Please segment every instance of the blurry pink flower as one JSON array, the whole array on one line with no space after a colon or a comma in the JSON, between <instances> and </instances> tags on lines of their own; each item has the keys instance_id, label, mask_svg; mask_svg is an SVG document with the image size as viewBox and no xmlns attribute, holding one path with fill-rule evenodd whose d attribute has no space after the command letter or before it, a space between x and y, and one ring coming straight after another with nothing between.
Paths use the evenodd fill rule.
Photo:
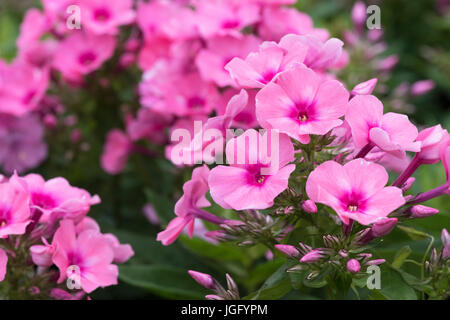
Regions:
<instances>
[{"instance_id":1,"label":"blurry pink flower","mask_svg":"<svg viewBox=\"0 0 450 320\"><path fill-rule=\"evenodd\" d=\"M44 96L49 84L49 77L47 69L40 69L21 60L16 60L10 65L5 64L1 59L0 62L0 112L14 115L21 116L28 112L37 108L39 103Z\"/></svg>"},{"instance_id":2,"label":"blurry pink flower","mask_svg":"<svg viewBox=\"0 0 450 320\"><path fill-rule=\"evenodd\" d=\"M6 253L3 249L0 248L0 282L4 280L6 274L7 268L8 257Z\"/></svg>"},{"instance_id":3,"label":"blurry pink flower","mask_svg":"<svg viewBox=\"0 0 450 320\"><path fill-rule=\"evenodd\" d=\"M215 202L227 209L232 208L236 210L255 209L265 209L273 205L274 199L283 191L287 188L289 176L295 168L295 164L288 165L288 163L294 160L294 151L293 146L288 136L281 134L279 136L278 150L271 150L271 159L262 153L263 145L270 142L271 130L266 131L262 137L256 130L250 129L240 136L231 140L227 143L226 150L227 160L231 166L217 166L211 172L209 179L209 184L211 189L210 193ZM245 156L245 159L242 164L238 159ZM261 170L270 171L270 174L266 174ZM276 161L279 163L268 163Z\"/></svg>"},{"instance_id":4,"label":"blurry pink flower","mask_svg":"<svg viewBox=\"0 0 450 320\"><path fill-rule=\"evenodd\" d=\"M23 181L16 175L14 175L6 182L0 184L0 238L5 238L9 235L19 235L25 233L27 225L31 222L30 217L31 214L29 204L29 194Z\"/></svg>"},{"instance_id":5,"label":"blurry pink flower","mask_svg":"<svg viewBox=\"0 0 450 320\"><path fill-rule=\"evenodd\" d=\"M228 115L232 115L232 119L230 127L234 128L238 128L247 129L254 128L259 126L255 113L255 98L258 90L246 90L248 96L248 100L245 106L243 106L243 109L236 110L236 108L230 108L229 104L234 96L241 92L233 88L229 88L229 89L223 92L222 95L221 100L223 103L219 104L216 110L218 115L221 116L228 114ZM234 111L230 113L231 110L235 110Z\"/></svg>"},{"instance_id":6,"label":"blurry pink flower","mask_svg":"<svg viewBox=\"0 0 450 320\"><path fill-rule=\"evenodd\" d=\"M361 1L357 1L353 6L351 14L353 23L356 30L359 34L362 30L366 21L366 5Z\"/></svg>"},{"instance_id":7,"label":"blurry pink flower","mask_svg":"<svg viewBox=\"0 0 450 320\"><path fill-rule=\"evenodd\" d=\"M30 197L30 207L34 209L40 210L43 214L41 218L41 222L54 222L49 220L62 218L71 219L78 221L82 219L88 212L91 206L99 203L101 199L97 196L92 196L85 190L71 186L67 180L61 177L51 179L46 182L39 174L29 174L23 178L27 184Z\"/></svg>"},{"instance_id":8,"label":"blurry pink flower","mask_svg":"<svg viewBox=\"0 0 450 320\"><path fill-rule=\"evenodd\" d=\"M145 216L150 223L154 225L159 225L160 223L159 217L158 216L154 208L151 204L146 204L142 209Z\"/></svg>"},{"instance_id":9,"label":"blurry pink flower","mask_svg":"<svg viewBox=\"0 0 450 320\"><path fill-rule=\"evenodd\" d=\"M294 64L303 62L308 49L306 45L298 42L295 46L290 46L287 50L273 42L265 42L260 45L259 52L250 53L244 60L237 57L234 58L224 67L230 74L233 80L239 85L246 88L262 88L276 78L277 75L290 67Z\"/></svg>"},{"instance_id":10,"label":"blurry pink flower","mask_svg":"<svg viewBox=\"0 0 450 320\"><path fill-rule=\"evenodd\" d=\"M375 222L381 218L385 217L405 203L401 189L394 187L384 187L388 181L388 175L386 171L382 166L368 162L362 159L357 159L351 161L343 166L333 161L328 161L318 166L309 176L306 185L306 190L308 195L311 200L324 204L333 208L344 223L348 224L351 219L355 220L364 225L368 225Z\"/></svg>"},{"instance_id":11,"label":"blurry pink flower","mask_svg":"<svg viewBox=\"0 0 450 320\"><path fill-rule=\"evenodd\" d=\"M126 130L128 135L131 140L136 141L141 139L145 139L151 142L158 144L163 144L166 139L165 129L169 126L172 121L172 116L165 113L156 112L148 108L140 108L138 112L136 118L127 123Z\"/></svg>"},{"instance_id":12,"label":"blurry pink flower","mask_svg":"<svg viewBox=\"0 0 450 320\"><path fill-rule=\"evenodd\" d=\"M320 77L311 69L298 65L279 75L275 82L270 83L257 94L256 99L256 113L258 120L263 128L270 128L277 129L306 145L310 141L309 134L323 135L343 123L340 119L346 112L349 94L342 84L335 80L329 80L322 82Z\"/></svg>"},{"instance_id":13,"label":"blurry pink flower","mask_svg":"<svg viewBox=\"0 0 450 320\"><path fill-rule=\"evenodd\" d=\"M75 266L79 268L80 283L83 290L88 293L92 292L97 288L117 284L118 270L117 266L112 264L114 254L107 240L99 232L92 230L85 230L77 236L75 232L75 227L73 221L69 220L62 220L59 227L55 233L52 243L56 249L53 257L53 261L60 271L60 276L57 283L60 283L71 275L69 266Z\"/></svg>"},{"instance_id":14,"label":"blurry pink flower","mask_svg":"<svg viewBox=\"0 0 450 320\"><path fill-rule=\"evenodd\" d=\"M0 163L6 173L11 173L15 170L20 173L37 166L47 157L47 146L43 140L44 136L44 128L36 116L30 114L20 117L16 117L4 114L0 114L0 146Z\"/></svg>"},{"instance_id":15,"label":"blurry pink flower","mask_svg":"<svg viewBox=\"0 0 450 320\"><path fill-rule=\"evenodd\" d=\"M134 252L132 248L129 244L121 244L115 235L109 233L107 234L103 234L103 238L107 241L113 251L114 255L113 262L118 263L123 263L129 260L134 254Z\"/></svg>"},{"instance_id":16,"label":"blurry pink flower","mask_svg":"<svg viewBox=\"0 0 450 320\"><path fill-rule=\"evenodd\" d=\"M107 173L112 174L117 174L122 172L128 160L128 158L131 152L132 144L129 137L119 129L114 129L109 132L107 136L106 141L101 159L101 163L102 167Z\"/></svg>"},{"instance_id":17,"label":"blurry pink flower","mask_svg":"<svg viewBox=\"0 0 450 320\"><path fill-rule=\"evenodd\" d=\"M196 23L196 17L193 11L189 8L173 2L158 0L149 2L139 1L137 9L137 22L147 41L148 40L155 37L160 37L180 40L195 37L197 34L195 23Z\"/></svg>"},{"instance_id":18,"label":"blurry pink flower","mask_svg":"<svg viewBox=\"0 0 450 320\"><path fill-rule=\"evenodd\" d=\"M225 35L242 36L240 30L259 21L260 17L258 5L249 3L233 3L227 0L198 0L196 3L196 17L197 25L201 35L206 38L209 38L216 35Z\"/></svg>"},{"instance_id":19,"label":"blurry pink flower","mask_svg":"<svg viewBox=\"0 0 450 320\"><path fill-rule=\"evenodd\" d=\"M310 34L314 34L324 40L325 40L329 37L329 33L324 29L315 29L313 25L313 21L310 16L297 10L298 9L284 7L270 6L266 6L263 8L261 21L258 27L258 34L265 40L274 41L278 41L287 34L296 34L301 35Z\"/></svg>"},{"instance_id":20,"label":"blurry pink flower","mask_svg":"<svg viewBox=\"0 0 450 320\"><path fill-rule=\"evenodd\" d=\"M133 5L133 0L78 0L78 4L80 7L81 17L83 25L88 31L99 35L104 34L116 35L119 31L118 27L132 23L135 18L135 13L132 9Z\"/></svg>"},{"instance_id":21,"label":"blurry pink flower","mask_svg":"<svg viewBox=\"0 0 450 320\"><path fill-rule=\"evenodd\" d=\"M412 84L411 89L411 94L415 96L418 96L423 95L432 90L435 86L435 85L434 81L430 80L420 80L422 81L418 81Z\"/></svg>"},{"instance_id":22,"label":"blurry pink flower","mask_svg":"<svg viewBox=\"0 0 450 320\"><path fill-rule=\"evenodd\" d=\"M81 32L74 32L61 42L54 56L53 67L62 73L63 77L68 80L76 82L80 82L83 76L96 70L107 60L113 55L115 45L115 37L108 35L96 36L96 35L84 33L80 31Z\"/></svg>"},{"instance_id":23,"label":"blurry pink flower","mask_svg":"<svg viewBox=\"0 0 450 320\"><path fill-rule=\"evenodd\" d=\"M394 68L397 64L399 60L398 56L396 55L392 55L383 59L378 63L377 68L382 71L389 71Z\"/></svg>"},{"instance_id":24,"label":"blurry pink flower","mask_svg":"<svg viewBox=\"0 0 450 320\"><path fill-rule=\"evenodd\" d=\"M417 128L411 123L406 115L394 113L388 113L383 115L383 104L374 96L368 94L363 96L356 96L350 100L345 118L351 128L353 138L356 148L363 148L369 144L377 146L382 150L400 158L404 156L406 150L416 152L420 151L421 142L414 142L418 134Z\"/></svg>"},{"instance_id":25,"label":"blurry pink flower","mask_svg":"<svg viewBox=\"0 0 450 320\"><path fill-rule=\"evenodd\" d=\"M235 86L235 83L230 76L229 72L225 70L225 66L235 57L245 59L250 52L258 51L260 40L251 34L240 38L236 38L231 36L215 37L208 39L206 48L201 50L196 57L196 64L203 78L203 79L213 81L220 87L231 86Z\"/></svg>"}]
</instances>

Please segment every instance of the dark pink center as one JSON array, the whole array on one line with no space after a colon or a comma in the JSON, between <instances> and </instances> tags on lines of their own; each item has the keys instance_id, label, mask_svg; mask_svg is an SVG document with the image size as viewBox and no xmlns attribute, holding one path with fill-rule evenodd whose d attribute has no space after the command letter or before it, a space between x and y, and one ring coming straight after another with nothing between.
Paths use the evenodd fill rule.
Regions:
<instances>
[{"instance_id":1,"label":"dark pink center","mask_svg":"<svg viewBox=\"0 0 450 320\"><path fill-rule=\"evenodd\" d=\"M108 21L111 17L110 11L105 8L99 8L94 11L94 18L95 20L100 22L104 22Z\"/></svg>"},{"instance_id":2,"label":"dark pink center","mask_svg":"<svg viewBox=\"0 0 450 320\"><path fill-rule=\"evenodd\" d=\"M197 109L202 108L205 104L205 100L201 97L196 96L189 98L187 102L187 105L189 109Z\"/></svg>"},{"instance_id":3,"label":"dark pink center","mask_svg":"<svg viewBox=\"0 0 450 320\"><path fill-rule=\"evenodd\" d=\"M227 29L231 29L236 28L240 25L240 21L236 19L232 19L234 20L227 20L222 23L222 28Z\"/></svg>"},{"instance_id":4,"label":"dark pink center","mask_svg":"<svg viewBox=\"0 0 450 320\"><path fill-rule=\"evenodd\" d=\"M362 193L354 191L352 191L352 192L344 194L340 199L341 205L343 209L349 212L354 213L354 212L363 213L366 209L366 197Z\"/></svg>"},{"instance_id":5,"label":"dark pink center","mask_svg":"<svg viewBox=\"0 0 450 320\"><path fill-rule=\"evenodd\" d=\"M36 95L36 91L34 90L32 90L28 92L27 93L23 98L23 101L22 99L23 104L29 104Z\"/></svg>"},{"instance_id":6,"label":"dark pink center","mask_svg":"<svg viewBox=\"0 0 450 320\"><path fill-rule=\"evenodd\" d=\"M87 66L91 64L95 61L97 57L95 53L91 51L89 51L82 53L79 57L79 63L85 66Z\"/></svg>"},{"instance_id":7,"label":"dark pink center","mask_svg":"<svg viewBox=\"0 0 450 320\"><path fill-rule=\"evenodd\" d=\"M249 184L257 186L262 186L264 185L266 181L268 176L267 175L263 175L261 174L261 170L264 166L260 164L254 164L246 166L246 167L248 174L247 179Z\"/></svg>"},{"instance_id":8,"label":"dark pink center","mask_svg":"<svg viewBox=\"0 0 450 320\"><path fill-rule=\"evenodd\" d=\"M32 200L32 203L36 206L38 206L43 209L52 209L56 207L57 206L56 202L50 195L41 193L35 193L31 195Z\"/></svg>"}]
</instances>

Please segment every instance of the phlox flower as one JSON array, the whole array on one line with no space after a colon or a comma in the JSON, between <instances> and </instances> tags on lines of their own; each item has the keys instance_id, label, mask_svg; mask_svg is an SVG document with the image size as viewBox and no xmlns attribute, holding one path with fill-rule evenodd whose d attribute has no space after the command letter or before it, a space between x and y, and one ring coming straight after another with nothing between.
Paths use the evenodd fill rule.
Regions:
<instances>
[{"instance_id":1,"label":"phlox flower","mask_svg":"<svg viewBox=\"0 0 450 320\"><path fill-rule=\"evenodd\" d=\"M78 4L80 7L81 17L83 25L88 31L97 34L106 34L117 35L119 26L128 24L133 22L135 18L135 13L133 9L133 0L78 0Z\"/></svg>"},{"instance_id":2,"label":"phlox flower","mask_svg":"<svg viewBox=\"0 0 450 320\"><path fill-rule=\"evenodd\" d=\"M296 65L289 70L280 74L275 81L263 88L256 96L256 116L262 127L276 129L305 144L310 142L309 134L323 135L343 123L340 119L346 112L349 94L342 84L335 80L322 81L320 76L310 69L300 65Z\"/></svg>"},{"instance_id":3,"label":"phlox flower","mask_svg":"<svg viewBox=\"0 0 450 320\"><path fill-rule=\"evenodd\" d=\"M255 113L255 98L258 90L246 90L248 97L246 105L241 109L234 109L231 123L230 127L234 128L238 128L245 129L255 128L259 126ZM216 111L219 116L230 114L230 111L233 110L229 105L230 99L234 96L240 92L233 88L229 88L223 92L222 97L222 102L227 102L219 105Z\"/></svg>"},{"instance_id":4,"label":"phlox flower","mask_svg":"<svg viewBox=\"0 0 450 320\"><path fill-rule=\"evenodd\" d=\"M55 233L52 244L56 248L52 258L54 264L58 267L60 274L58 281L59 284L71 275L69 266L74 266L78 267L81 287L85 292L89 293L100 287L104 287L117 284L118 270L117 266L112 264L114 257L114 252L106 239L98 231L92 230L86 230L77 235L75 230L75 226L73 220L62 220L59 227Z\"/></svg>"},{"instance_id":5,"label":"phlox flower","mask_svg":"<svg viewBox=\"0 0 450 320\"><path fill-rule=\"evenodd\" d=\"M196 217L205 218L205 212L199 209L201 208L210 206L210 202L206 199L205 195L209 191L208 178L210 172L208 167L206 165L194 169L191 180L187 181L183 186L183 196L179 199L175 205L175 213L177 217L170 221L166 229L157 235L157 240L162 242L163 245L169 245L175 241L186 226L187 228L188 234L191 238L194 233L194 225ZM211 214L208 214L211 222L216 223L221 223L221 219Z\"/></svg>"},{"instance_id":6,"label":"phlox flower","mask_svg":"<svg viewBox=\"0 0 450 320\"><path fill-rule=\"evenodd\" d=\"M328 161L318 166L309 176L306 185L306 190L309 198L315 202L324 204L334 209L344 224L349 224L350 219L354 220L364 225L368 225L388 216L392 212L404 204L405 200L402 195L401 189L394 187L385 187L388 180L388 174L384 168L380 165L369 162L363 159L355 159L342 166L334 161Z\"/></svg>"},{"instance_id":7,"label":"phlox flower","mask_svg":"<svg viewBox=\"0 0 450 320\"><path fill-rule=\"evenodd\" d=\"M16 60L9 65L0 60L0 112L11 114L17 116L21 116L30 111L37 109L41 100L44 96L49 84L49 75L47 69L38 68L21 60Z\"/></svg>"},{"instance_id":8,"label":"phlox flower","mask_svg":"<svg viewBox=\"0 0 450 320\"><path fill-rule=\"evenodd\" d=\"M97 196L91 196L86 190L71 186L67 180L61 177L54 178L46 181L39 174L30 174L22 178L27 184L30 197L30 207L43 212L40 222L51 222L51 220L62 218L71 219L78 221L82 219L88 212L91 206L99 203L101 199Z\"/></svg>"},{"instance_id":9,"label":"phlox flower","mask_svg":"<svg viewBox=\"0 0 450 320\"><path fill-rule=\"evenodd\" d=\"M270 6L265 6L262 11L261 21L258 27L258 33L264 40L279 41L285 34L299 34L297 35L313 34L319 37L320 39L325 40L329 38L329 32L325 29L316 29L313 25L313 21L310 16L293 8Z\"/></svg>"},{"instance_id":10,"label":"phlox flower","mask_svg":"<svg viewBox=\"0 0 450 320\"><path fill-rule=\"evenodd\" d=\"M195 2L196 12L196 19L198 28L201 35L206 38L209 38L216 35L232 35L238 37L242 35L240 31L244 28L258 22L260 18L259 7L257 4L238 2L240 3L233 3L232 1L224 0L198 0Z\"/></svg>"},{"instance_id":11,"label":"phlox flower","mask_svg":"<svg viewBox=\"0 0 450 320\"><path fill-rule=\"evenodd\" d=\"M4 182L0 184L0 238L5 238L9 235L19 235L25 233L27 225L31 222L30 217L31 214L29 204L30 199L26 184L16 175L15 175L10 178L8 182Z\"/></svg>"},{"instance_id":12,"label":"phlox flower","mask_svg":"<svg viewBox=\"0 0 450 320\"><path fill-rule=\"evenodd\" d=\"M101 166L107 173L112 174L117 174L122 172L127 162L132 150L132 143L130 139L127 134L118 129L114 129L109 132L106 138L106 142L104 148L101 158Z\"/></svg>"},{"instance_id":13,"label":"phlox flower","mask_svg":"<svg viewBox=\"0 0 450 320\"><path fill-rule=\"evenodd\" d=\"M238 38L230 36L218 37L214 37L207 40L207 47L199 52L196 58L196 64L201 74L204 79L214 81L219 87L231 86L235 86L235 82L231 78L229 73L224 68L232 59L236 57L244 59L250 53L258 50L260 40L256 37L252 35L249 35Z\"/></svg>"},{"instance_id":14,"label":"phlox flower","mask_svg":"<svg viewBox=\"0 0 450 320\"><path fill-rule=\"evenodd\" d=\"M72 81L77 83L81 81L83 76L96 70L107 60L112 56L116 45L114 37L109 35L104 35L98 36L91 34L85 33L81 32L74 32L62 41L58 47L54 57L53 66L56 70L60 71L65 79Z\"/></svg>"},{"instance_id":15,"label":"phlox flower","mask_svg":"<svg viewBox=\"0 0 450 320\"><path fill-rule=\"evenodd\" d=\"M172 116L165 113L155 112L153 110L146 108L141 108L137 113L137 117L127 122L126 129L128 135L132 141L136 141L141 139L145 139L149 141L153 142L157 144L162 144L166 139L165 133L165 129L171 124L172 120Z\"/></svg>"},{"instance_id":16,"label":"phlox flower","mask_svg":"<svg viewBox=\"0 0 450 320\"><path fill-rule=\"evenodd\" d=\"M260 45L258 52L250 53L244 60L237 57L233 58L225 67L235 82L242 87L249 88L261 88L276 79L277 75L295 65L303 62L308 51L308 47L302 43L298 42L289 46L289 48L277 44L273 42L265 42Z\"/></svg>"},{"instance_id":17,"label":"phlox flower","mask_svg":"<svg viewBox=\"0 0 450 320\"><path fill-rule=\"evenodd\" d=\"M420 152L416 153L416 157L423 163L432 164L439 162L440 158L440 152L444 145L450 138L449 134L447 130L442 128L440 124L420 131L415 141L421 142L421 148Z\"/></svg>"},{"instance_id":18,"label":"phlox flower","mask_svg":"<svg viewBox=\"0 0 450 320\"><path fill-rule=\"evenodd\" d=\"M421 142L414 142L418 135L418 129L411 123L406 115L394 113L388 113L383 115L383 105L375 96L369 95L363 96L356 96L350 100L345 118L351 128L353 140L356 148L362 148L368 145L377 146L382 150L400 158L404 157L405 151L419 152L421 147Z\"/></svg>"},{"instance_id":19,"label":"phlox flower","mask_svg":"<svg viewBox=\"0 0 450 320\"><path fill-rule=\"evenodd\" d=\"M272 206L275 198L288 187L288 180L290 175L295 168L294 164L287 164L294 160L294 148L288 136L280 133L278 141L274 142L277 146L272 143L268 147L271 157L264 153L264 144L269 144L272 131L268 130L262 135L250 128L238 137L230 140L226 147L226 157L231 166L218 166L213 169L209 177L210 193L215 202L227 209L243 210L248 209L265 209Z\"/></svg>"},{"instance_id":20,"label":"phlox flower","mask_svg":"<svg viewBox=\"0 0 450 320\"><path fill-rule=\"evenodd\" d=\"M0 146L0 163L6 173L13 173L15 170L20 173L37 166L47 157L47 146L44 140L44 129L38 118L34 115L30 114L21 117L17 117L6 114L0 114Z\"/></svg>"}]
</instances>

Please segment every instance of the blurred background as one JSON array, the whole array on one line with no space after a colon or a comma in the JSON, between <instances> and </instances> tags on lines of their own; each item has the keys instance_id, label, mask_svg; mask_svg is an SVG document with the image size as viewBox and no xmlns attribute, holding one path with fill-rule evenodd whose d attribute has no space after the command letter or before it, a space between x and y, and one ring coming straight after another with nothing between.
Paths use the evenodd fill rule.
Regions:
<instances>
[{"instance_id":1,"label":"blurred background","mask_svg":"<svg viewBox=\"0 0 450 320\"><path fill-rule=\"evenodd\" d=\"M182 183L190 177L190 170L174 168L164 157L150 159L134 155L122 175L110 176L101 169L99 160L107 132L121 123L121 109L125 106L137 109L139 102L135 94L135 86L140 82L141 74L137 68L129 72L128 78L109 79L112 85L106 89L98 83L117 60L113 59L90 79L88 92L69 88L59 88L63 101L76 121L72 125L79 129L85 139L75 143L69 137L74 128L46 137L49 147L49 158L35 171L47 178L62 176L75 185L100 195L103 204L94 207L90 214L99 221L104 232L114 232L122 242L131 243L136 253L131 262L121 268L120 285L93 293L93 298L202 298L204 294L198 285L187 276L186 269L193 269L209 273L221 280L228 271L244 286L243 292L254 290L284 262L279 258L269 261L264 257L265 249L258 247L244 249L226 244L214 245L197 238L191 239L183 237L170 247L164 247L155 241L156 233L161 230L160 226L150 223L142 208L150 203L158 215L161 224L165 225L173 216L173 207L181 192ZM316 27L328 28L332 36L343 39L351 63L337 76L351 89L357 83L379 76L376 95L383 101L387 110L405 113L421 128L441 123L444 128L450 129L450 21L449 0L405 0L365 1L366 5L377 4L381 9L382 37L375 34L360 35L359 40L354 41L354 25L351 18L354 1L340 0L302 0L295 6L312 17ZM20 23L26 10L32 7L40 7L39 1L25 0L2 0L0 4L0 58L10 62L15 57L16 51L15 42L18 36ZM428 244L426 240L413 240L397 229L387 237L383 246L376 252L384 258L392 259L401 247L408 245L413 249L412 259L420 260ZM450 227L450 201L443 196L428 203L442 212L429 218L413 222L414 226L438 238L442 227ZM429 190L441 184L446 179L441 165L422 166L416 175L415 190ZM412 85L422 80L433 80L434 88L422 94L414 93ZM317 298L307 292L286 298ZM377 61L377 66L370 62Z\"/></svg>"}]
</instances>

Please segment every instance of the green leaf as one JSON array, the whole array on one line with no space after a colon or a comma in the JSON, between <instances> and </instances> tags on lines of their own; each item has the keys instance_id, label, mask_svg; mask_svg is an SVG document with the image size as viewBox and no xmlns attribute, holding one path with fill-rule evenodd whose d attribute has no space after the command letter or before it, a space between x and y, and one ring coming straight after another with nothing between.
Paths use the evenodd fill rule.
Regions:
<instances>
[{"instance_id":1,"label":"green leaf","mask_svg":"<svg viewBox=\"0 0 450 320\"><path fill-rule=\"evenodd\" d=\"M423 240L429 238L429 235L423 232L418 230L411 227L406 226L402 225L399 225L398 228L406 233L414 240Z\"/></svg>"},{"instance_id":2,"label":"green leaf","mask_svg":"<svg viewBox=\"0 0 450 320\"><path fill-rule=\"evenodd\" d=\"M187 270L165 265L124 265L119 267L119 279L124 282L134 286L148 290L153 293L162 297L172 299L199 299L203 298L205 294L205 290L188 275Z\"/></svg>"},{"instance_id":3,"label":"green leaf","mask_svg":"<svg viewBox=\"0 0 450 320\"><path fill-rule=\"evenodd\" d=\"M417 300L417 295L413 288L406 283L402 278L399 273L392 269L387 267L383 267L381 274L381 289L377 291L388 300Z\"/></svg>"},{"instance_id":4,"label":"green leaf","mask_svg":"<svg viewBox=\"0 0 450 320\"><path fill-rule=\"evenodd\" d=\"M412 252L411 248L408 246L404 246L396 255L392 264L392 268L393 267L397 269L401 268L404 262Z\"/></svg>"}]
</instances>

